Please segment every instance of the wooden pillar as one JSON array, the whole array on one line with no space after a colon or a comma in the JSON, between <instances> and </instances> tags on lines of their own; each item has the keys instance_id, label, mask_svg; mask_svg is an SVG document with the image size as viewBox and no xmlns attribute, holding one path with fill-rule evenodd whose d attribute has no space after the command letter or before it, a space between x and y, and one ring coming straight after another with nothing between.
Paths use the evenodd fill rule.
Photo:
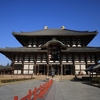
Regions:
<instances>
[{"instance_id":1,"label":"wooden pillar","mask_svg":"<svg viewBox=\"0 0 100 100\"><path fill-rule=\"evenodd\" d=\"M24 74L24 58L25 56L22 52L21 56L22 60L22 67L23 65L22 70L21 74Z\"/></svg>"},{"instance_id":2,"label":"wooden pillar","mask_svg":"<svg viewBox=\"0 0 100 100\"><path fill-rule=\"evenodd\" d=\"M23 66L21 74L24 74L24 55L23 54L21 55L22 59L22 66Z\"/></svg>"},{"instance_id":3,"label":"wooden pillar","mask_svg":"<svg viewBox=\"0 0 100 100\"><path fill-rule=\"evenodd\" d=\"M36 75L37 75L36 72L36 64L34 64L34 72L32 72Z\"/></svg>"},{"instance_id":4,"label":"wooden pillar","mask_svg":"<svg viewBox=\"0 0 100 100\"><path fill-rule=\"evenodd\" d=\"M59 69L57 64L57 70L56 68L57 72L57 75L59 75Z\"/></svg>"},{"instance_id":5,"label":"wooden pillar","mask_svg":"<svg viewBox=\"0 0 100 100\"><path fill-rule=\"evenodd\" d=\"M93 69L92 71L92 78L93 76Z\"/></svg>"},{"instance_id":6,"label":"wooden pillar","mask_svg":"<svg viewBox=\"0 0 100 100\"><path fill-rule=\"evenodd\" d=\"M39 75L39 65L37 65L37 75Z\"/></svg>"},{"instance_id":7,"label":"wooden pillar","mask_svg":"<svg viewBox=\"0 0 100 100\"><path fill-rule=\"evenodd\" d=\"M61 79L63 79L63 68L62 64L60 65L61 69Z\"/></svg>"},{"instance_id":8,"label":"wooden pillar","mask_svg":"<svg viewBox=\"0 0 100 100\"><path fill-rule=\"evenodd\" d=\"M49 65L47 63L47 68L46 73L48 79L49 71Z\"/></svg>"},{"instance_id":9,"label":"wooden pillar","mask_svg":"<svg viewBox=\"0 0 100 100\"><path fill-rule=\"evenodd\" d=\"M34 61L33 60L34 64L34 72L36 76L38 72L37 73L37 69L36 60L37 54L34 55L33 53L33 57Z\"/></svg>"},{"instance_id":10,"label":"wooden pillar","mask_svg":"<svg viewBox=\"0 0 100 100\"><path fill-rule=\"evenodd\" d=\"M49 71L51 71L52 65L49 65ZM50 74L51 76L51 73Z\"/></svg>"},{"instance_id":11,"label":"wooden pillar","mask_svg":"<svg viewBox=\"0 0 100 100\"><path fill-rule=\"evenodd\" d=\"M91 70L90 73L90 77L92 77L91 74ZM87 70L87 72L88 72L88 71Z\"/></svg>"},{"instance_id":12,"label":"wooden pillar","mask_svg":"<svg viewBox=\"0 0 100 100\"><path fill-rule=\"evenodd\" d=\"M96 78L98 75L98 69L96 69Z\"/></svg>"},{"instance_id":13,"label":"wooden pillar","mask_svg":"<svg viewBox=\"0 0 100 100\"><path fill-rule=\"evenodd\" d=\"M12 62L12 70L11 74L14 74L14 62Z\"/></svg>"},{"instance_id":14,"label":"wooden pillar","mask_svg":"<svg viewBox=\"0 0 100 100\"><path fill-rule=\"evenodd\" d=\"M59 74L59 64L58 66L58 76Z\"/></svg>"},{"instance_id":15,"label":"wooden pillar","mask_svg":"<svg viewBox=\"0 0 100 100\"><path fill-rule=\"evenodd\" d=\"M86 70L88 66L87 61L87 54L83 55L85 56L85 62L86 68L85 66ZM88 75L88 71L87 70L86 75ZM90 74L91 74L91 73L90 72Z\"/></svg>"},{"instance_id":16,"label":"wooden pillar","mask_svg":"<svg viewBox=\"0 0 100 100\"><path fill-rule=\"evenodd\" d=\"M64 76L65 74L65 70L66 72L65 67L65 65L63 66L64 70Z\"/></svg>"},{"instance_id":17,"label":"wooden pillar","mask_svg":"<svg viewBox=\"0 0 100 100\"><path fill-rule=\"evenodd\" d=\"M3 73L5 76L5 69Z\"/></svg>"},{"instance_id":18,"label":"wooden pillar","mask_svg":"<svg viewBox=\"0 0 100 100\"><path fill-rule=\"evenodd\" d=\"M72 56L73 65L72 72L74 76L76 74L75 65L75 55L73 53Z\"/></svg>"},{"instance_id":19,"label":"wooden pillar","mask_svg":"<svg viewBox=\"0 0 100 100\"><path fill-rule=\"evenodd\" d=\"M47 63L47 77L48 79L49 71L49 65Z\"/></svg>"},{"instance_id":20,"label":"wooden pillar","mask_svg":"<svg viewBox=\"0 0 100 100\"><path fill-rule=\"evenodd\" d=\"M43 65L43 75L45 75L45 65Z\"/></svg>"},{"instance_id":21,"label":"wooden pillar","mask_svg":"<svg viewBox=\"0 0 100 100\"><path fill-rule=\"evenodd\" d=\"M72 75L72 65L70 65L70 75Z\"/></svg>"}]
</instances>

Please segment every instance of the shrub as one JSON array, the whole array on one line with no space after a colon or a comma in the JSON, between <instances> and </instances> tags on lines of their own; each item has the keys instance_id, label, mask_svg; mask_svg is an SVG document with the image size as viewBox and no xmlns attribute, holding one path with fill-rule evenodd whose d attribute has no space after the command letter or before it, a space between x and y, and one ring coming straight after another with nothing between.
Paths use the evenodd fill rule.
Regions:
<instances>
[{"instance_id":1,"label":"shrub","mask_svg":"<svg viewBox=\"0 0 100 100\"><path fill-rule=\"evenodd\" d=\"M34 79L36 78L22 78L20 79L4 79L0 81L3 83L7 83L12 82L21 81Z\"/></svg>"}]
</instances>

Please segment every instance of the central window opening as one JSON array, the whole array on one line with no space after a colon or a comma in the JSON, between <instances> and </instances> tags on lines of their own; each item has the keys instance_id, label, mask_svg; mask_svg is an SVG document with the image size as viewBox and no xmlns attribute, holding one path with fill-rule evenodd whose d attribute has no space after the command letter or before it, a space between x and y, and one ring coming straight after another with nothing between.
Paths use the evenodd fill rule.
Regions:
<instances>
[{"instance_id":1,"label":"central window opening","mask_svg":"<svg viewBox=\"0 0 100 100\"><path fill-rule=\"evenodd\" d=\"M60 56L60 55L59 51L51 51L50 54L51 56L50 60L55 60L53 61L59 60Z\"/></svg>"}]
</instances>

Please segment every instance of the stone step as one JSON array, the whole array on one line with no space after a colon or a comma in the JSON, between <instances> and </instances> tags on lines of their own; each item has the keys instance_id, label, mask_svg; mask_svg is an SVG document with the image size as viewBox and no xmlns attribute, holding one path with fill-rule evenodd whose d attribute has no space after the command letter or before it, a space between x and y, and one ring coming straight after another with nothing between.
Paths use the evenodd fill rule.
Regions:
<instances>
[{"instance_id":1,"label":"stone step","mask_svg":"<svg viewBox=\"0 0 100 100\"><path fill-rule=\"evenodd\" d=\"M58 75L60 76L56 76L53 78L57 80L60 79L72 79L76 76L72 75L69 75L63 76ZM51 79L53 77L50 76L40 75L38 76L33 76L37 79L45 79L43 78L47 79Z\"/></svg>"}]
</instances>

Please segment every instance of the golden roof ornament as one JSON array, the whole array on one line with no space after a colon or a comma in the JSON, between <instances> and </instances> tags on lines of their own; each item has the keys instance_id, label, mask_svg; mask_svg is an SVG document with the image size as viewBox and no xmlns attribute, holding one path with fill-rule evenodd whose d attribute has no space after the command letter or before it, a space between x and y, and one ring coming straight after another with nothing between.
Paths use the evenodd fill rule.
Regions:
<instances>
[{"instance_id":1,"label":"golden roof ornament","mask_svg":"<svg viewBox=\"0 0 100 100\"><path fill-rule=\"evenodd\" d=\"M65 26L60 27L63 29L65 29Z\"/></svg>"},{"instance_id":2,"label":"golden roof ornament","mask_svg":"<svg viewBox=\"0 0 100 100\"><path fill-rule=\"evenodd\" d=\"M48 29L48 26L45 26L44 29Z\"/></svg>"}]
</instances>

